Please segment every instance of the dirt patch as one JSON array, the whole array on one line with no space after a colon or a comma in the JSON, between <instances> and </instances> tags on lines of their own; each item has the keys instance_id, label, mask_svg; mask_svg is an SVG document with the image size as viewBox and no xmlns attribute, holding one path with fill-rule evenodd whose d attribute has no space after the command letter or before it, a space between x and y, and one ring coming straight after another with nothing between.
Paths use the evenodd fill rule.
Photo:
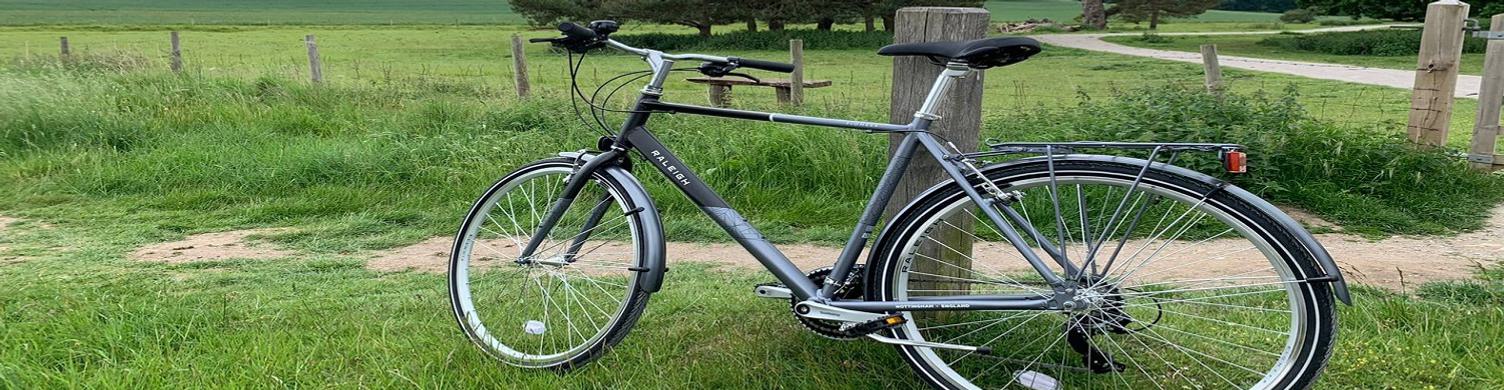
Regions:
<instances>
[{"instance_id":1,"label":"dirt patch","mask_svg":"<svg viewBox=\"0 0 1504 390\"><path fill-rule=\"evenodd\" d=\"M249 237L287 231L289 229L251 229L190 235L180 240L146 246L134 251L129 257L134 260L173 263L185 263L233 259L268 259L295 256L297 252L276 248L268 243L254 241Z\"/></svg>"},{"instance_id":2,"label":"dirt patch","mask_svg":"<svg viewBox=\"0 0 1504 390\"><path fill-rule=\"evenodd\" d=\"M381 271L397 271L410 270L426 272L446 272L454 237L433 237L413 245L393 249L377 254L366 264L369 269ZM671 268L673 263L687 261L707 263L725 266L753 269L762 269L759 262L738 245L727 243L669 243L666 248ZM839 254L840 248L802 244L778 245L780 249L802 269L811 269L830 265ZM506 239L482 240L475 253L509 253L516 250L516 243ZM631 253L627 244L612 242L594 250L596 254L606 254L610 257L624 258L623 254ZM475 261L482 262L500 261L500 256L478 256Z\"/></svg>"},{"instance_id":3,"label":"dirt patch","mask_svg":"<svg viewBox=\"0 0 1504 390\"><path fill-rule=\"evenodd\" d=\"M1480 266L1496 264L1504 259L1504 243L1496 239L1504 234L1504 206L1495 209L1485 229L1448 238L1419 238L1398 236L1375 240L1342 233L1320 234L1318 238L1333 256L1350 282L1404 291L1429 281L1471 279ZM1176 241L1163 246L1141 242L1128 242L1126 254L1143 247L1142 258L1154 258L1133 276L1143 282L1236 274L1248 275L1266 267L1263 256L1245 240L1222 239L1210 241ZM411 270L441 273L447 268L452 237L436 237L416 244L377 254L367 265L371 269L383 271ZM738 245L729 243L670 243L667 247L670 267L685 262L701 262L742 269L761 270L761 264ZM1028 271L1027 263L1009 246L984 243L976 247L974 264L977 268L1003 272ZM799 268L807 270L830 265L839 254L841 248L803 244L778 246ZM496 253L509 253L517 246L511 240L499 239L481 243ZM1298 220L1312 226L1335 226L1313 215L1297 210L1291 210ZM612 243L600 249L601 253L630 254L624 244ZM477 261L499 261L499 257L479 257ZM1133 256L1125 260L1133 264Z\"/></svg>"}]
</instances>

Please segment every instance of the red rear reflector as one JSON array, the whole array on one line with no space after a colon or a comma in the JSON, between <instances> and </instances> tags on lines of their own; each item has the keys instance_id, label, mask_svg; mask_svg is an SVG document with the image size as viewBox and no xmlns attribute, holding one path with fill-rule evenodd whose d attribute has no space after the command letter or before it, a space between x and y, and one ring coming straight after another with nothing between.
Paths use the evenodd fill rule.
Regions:
<instances>
[{"instance_id":1,"label":"red rear reflector","mask_svg":"<svg viewBox=\"0 0 1504 390\"><path fill-rule=\"evenodd\" d=\"M1247 173L1247 156L1244 151L1230 150L1223 153L1223 160L1225 168L1229 173Z\"/></svg>"}]
</instances>

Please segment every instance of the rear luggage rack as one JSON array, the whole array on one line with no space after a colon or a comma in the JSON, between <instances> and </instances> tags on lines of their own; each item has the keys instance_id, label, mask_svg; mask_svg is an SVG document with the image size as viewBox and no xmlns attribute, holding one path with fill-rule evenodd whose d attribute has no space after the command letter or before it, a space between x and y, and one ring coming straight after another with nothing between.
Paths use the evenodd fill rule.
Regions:
<instances>
[{"instance_id":1,"label":"rear luggage rack","mask_svg":"<svg viewBox=\"0 0 1504 390\"><path fill-rule=\"evenodd\" d=\"M1222 143L1155 143L1079 141L1077 142L987 142L987 147L991 150L963 154L959 157L966 159L973 159L1014 154L1034 154L1050 156L1075 153L1081 149L1146 150L1150 152L1149 160L1153 161L1154 157L1162 153L1169 153L1171 162L1180 152L1217 152L1225 171L1229 173L1245 173L1247 169L1247 156L1242 145Z\"/></svg>"}]
</instances>

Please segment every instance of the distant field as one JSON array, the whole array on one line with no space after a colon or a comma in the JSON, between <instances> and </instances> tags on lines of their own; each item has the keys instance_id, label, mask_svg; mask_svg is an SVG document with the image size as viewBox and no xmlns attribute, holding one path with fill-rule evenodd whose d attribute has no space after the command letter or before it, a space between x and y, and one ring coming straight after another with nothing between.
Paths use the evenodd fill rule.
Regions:
<instances>
[{"instance_id":1,"label":"distant field","mask_svg":"<svg viewBox=\"0 0 1504 390\"><path fill-rule=\"evenodd\" d=\"M184 0L0 0L0 25L63 25L172 24L330 25L361 24L522 24L526 19L511 11L505 0L441 0L419 1L393 0L334 0L314 1L292 0L226 0L206 1ZM996 0L985 2L995 21L1010 21L1047 18L1059 21L1071 21L1080 13L1080 6L1077 0ZM1253 12L1212 11L1187 21L1212 22L1268 23L1277 21L1278 14Z\"/></svg>"},{"instance_id":2,"label":"distant field","mask_svg":"<svg viewBox=\"0 0 1504 390\"><path fill-rule=\"evenodd\" d=\"M189 0L0 0L0 25L110 24L460 24L517 24L525 22L522 17L512 12L505 0L434 0L420 1L398 0L219 0L211 1Z\"/></svg>"}]
</instances>

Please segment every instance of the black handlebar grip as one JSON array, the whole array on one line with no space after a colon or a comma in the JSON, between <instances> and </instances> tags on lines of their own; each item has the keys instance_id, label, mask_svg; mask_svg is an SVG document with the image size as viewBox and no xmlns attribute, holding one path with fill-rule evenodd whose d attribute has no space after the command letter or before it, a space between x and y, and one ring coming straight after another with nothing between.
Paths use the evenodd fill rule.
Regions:
<instances>
[{"instance_id":1,"label":"black handlebar grip","mask_svg":"<svg viewBox=\"0 0 1504 390\"><path fill-rule=\"evenodd\" d=\"M769 61L737 58L736 61L739 67L744 67L783 73L792 73L795 68L793 64Z\"/></svg>"},{"instance_id":2,"label":"black handlebar grip","mask_svg":"<svg viewBox=\"0 0 1504 390\"><path fill-rule=\"evenodd\" d=\"M595 32L589 29L570 22L564 22L558 25L558 30L560 31L566 36L572 39L585 40L595 39L597 35Z\"/></svg>"}]
</instances>

